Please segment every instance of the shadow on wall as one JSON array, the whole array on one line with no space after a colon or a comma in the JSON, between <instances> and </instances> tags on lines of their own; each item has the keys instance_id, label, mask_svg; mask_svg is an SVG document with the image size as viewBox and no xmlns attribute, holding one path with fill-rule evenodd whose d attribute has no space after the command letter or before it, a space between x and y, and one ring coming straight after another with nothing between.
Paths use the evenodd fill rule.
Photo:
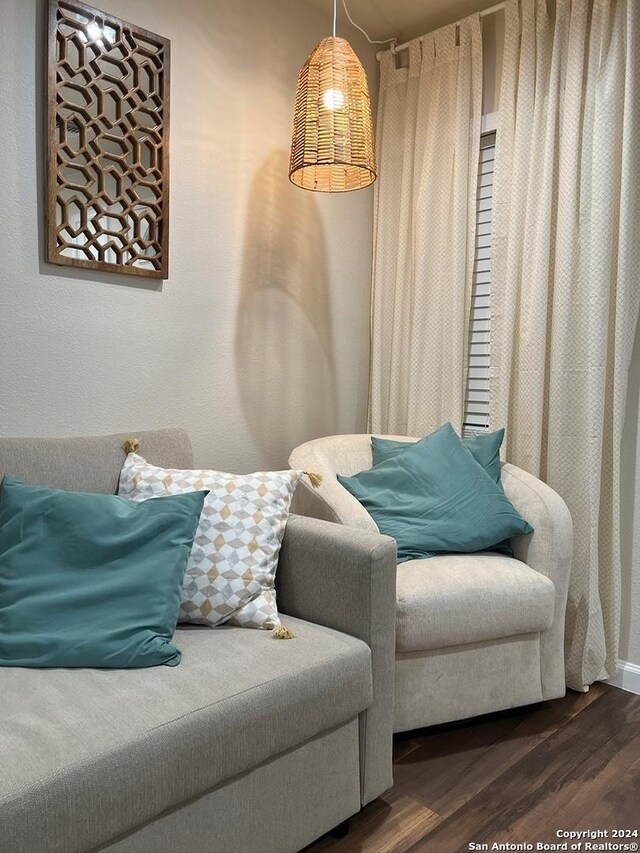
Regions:
<instances>
[{"instance_id":1,"label":"shadow on wall","mask_svg":"<svg viewBox=\"0 0 640 853\"><path fill-rule=\"evenodd\" d=\"M286 151L274 150L255 172L248 202L235 341L236 375L240 398L248 428L266 466L285 467L291 449L305 440L337 432L337 402L326 240L317 200L312 193L293 187L288 180L288 157Z\"/></svg>"}]
</instances>

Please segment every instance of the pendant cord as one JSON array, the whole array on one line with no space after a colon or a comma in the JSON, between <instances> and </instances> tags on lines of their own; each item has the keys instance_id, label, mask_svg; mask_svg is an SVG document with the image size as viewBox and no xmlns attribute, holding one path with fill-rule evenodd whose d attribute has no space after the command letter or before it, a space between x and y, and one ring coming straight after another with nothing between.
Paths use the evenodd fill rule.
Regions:
<instances>
[{"instance_id":1,"label":"pendant cord","mask_svg":"<svg viewBox=\"0 0 640 853\"><path fill-rule=\"evenodd\" d=\"M336 35L337 12L337 0L334 0L333 5L333 36L335 39Z\"/></svg>"},{"instance_id":2,"label":"pendant cord","mask_svg":"<svg viewBox=\"0 0 640 853\"><path fill-rule=\"evenodd\" d=\"M370 38L366 31L355 22L352 18L347 7L346 0L341 0L347 17L350 23L364 35L370 44L380 44L397 43L397 37L381 40L374 40ZM336 0L334 0L334 36L335 38L336 16Z\"/></svg>"}]
</instances>

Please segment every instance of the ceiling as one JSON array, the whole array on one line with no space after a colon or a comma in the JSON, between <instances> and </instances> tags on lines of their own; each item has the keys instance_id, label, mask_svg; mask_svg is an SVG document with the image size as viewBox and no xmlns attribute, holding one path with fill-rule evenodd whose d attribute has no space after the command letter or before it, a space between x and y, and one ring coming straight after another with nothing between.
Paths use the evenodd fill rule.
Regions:
<instances>
[{"instance_id":1,"label":"ceiling","mask_svg":"<svg viewBox=\"0 0 640 853\"><path fill-rule=\"evenodd\" d=\"M366 31L372 39L383 39L395 36L404 41L423 34L444 25L458 20L476 11L495 5L498 0L347 0L348 9L354 21ZM333 4L332 0L306 0L318 8L326 10L329 22L332 14ZM342 0L338 0L338 23L346 21Z\"/></svg>"}]
</instances>

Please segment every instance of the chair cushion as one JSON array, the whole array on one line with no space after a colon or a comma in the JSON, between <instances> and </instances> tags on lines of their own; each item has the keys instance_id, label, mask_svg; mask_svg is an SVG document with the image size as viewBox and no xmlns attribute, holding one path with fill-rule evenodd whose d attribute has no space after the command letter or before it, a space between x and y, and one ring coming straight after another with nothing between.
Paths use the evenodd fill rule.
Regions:
<instances>
[{"instance_id":1,"label":"chair cushion","mask_svg":"<svg viewBox=\"0 0 640 853\"><path fill-rule=\"evenodd\" d=\"M533 529L508 500L501 486L492 479L464 445L451 424L447 423L423 439L413 444L395 457L351 477L338 476L338 480L369 512L381 532L393 537L397 541L398 563L433 556L438 553L462 552L472 553L486 549L518 534L532 533Z\"/></svg>"},{"instance_id":2,"label":"chair cushion","mask_svg":"<svg viewBox=\"0 0 640 853\"><path fill-rule=\"evenodd\" d=\"M443 648L547 630L553 622L555 587L551 580L519 561L499 554L483 553L443 555L399 564L397 571L397 651L405 652Z\"/></svg>"},{"instance_id":3,"label":"chair cushion","mask_svg":"<svg viewBox=\"0 0 640 853\"><path fill-rule=\"evenodd\" d=\"M501 429L491 433L484 433L462 439L462 442L476 460L487 472L496 483L501 483L501 471L500 450L504 437L505 429ZM373 466L393 458L416 443L411 441L399 441L373 436L371 438Z\"/></svg>"},{"instance_id":4,"label":"chair cushion","mask_svg":"<svg viewBox=\"0 0 640 853\"><path fill-rule=\"evenodd\" d=\"M469 451L474 458L501 489L501 470L500 449L503 441L505 430L501 429L491 433L483 433L462 439L462 443ZM373 466L393 458L414 445L414 441L400 441L371 436ZM501 542L491 544L490 550L514 557L510 539L506 539Z\"/></svg>"},{"instance_id":5,"label":"chair cushion","mask_svg":"<svg viewBox=\"0 0 640 853\"><path fill-rule=\"evenodd\" d=\"M0 669L0 835L3 849L14 851L66 851L92 849L230 778L357 715L372 702L370 651L366 644L350 636L287 617L283 621L297 634L293 640L279 641L266 632L227 627L185 627L178 630L174 639L183 652L181 667L138 670L56 670Z\"/></svg>"}]
</instances>

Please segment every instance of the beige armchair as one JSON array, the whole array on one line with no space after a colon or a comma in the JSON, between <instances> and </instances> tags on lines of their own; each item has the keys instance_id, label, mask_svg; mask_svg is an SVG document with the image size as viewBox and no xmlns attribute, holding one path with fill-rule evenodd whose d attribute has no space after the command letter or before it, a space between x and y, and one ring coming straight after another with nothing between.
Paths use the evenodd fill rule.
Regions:
<instances>
[{"instance_id":1,"label":"beige armchair","mask_svg":"<svg viewBox=\"0 0 640 853\"><path fill-rule=\"evenodd\" d=\"M571 518L563 499L547 485L512 464L502 464L502 484L510 500L536 531L513 539L514 558L492 553L452 554L398 564L397 587L394 730L400 732L563 696L565 692L564 663L564 624L573 535ZM378 531L377 525L361 504L337 481L336 474L349 476L372 466L371 435L330 436L303 444L293 451L288 462L293 468L322 473L322 482L316 489L305 481L296 490L293 510L299 514L313 516L364 530ZM384 436L403 441L418 440L402 436Z\"/></svg>"}]
</instances>

